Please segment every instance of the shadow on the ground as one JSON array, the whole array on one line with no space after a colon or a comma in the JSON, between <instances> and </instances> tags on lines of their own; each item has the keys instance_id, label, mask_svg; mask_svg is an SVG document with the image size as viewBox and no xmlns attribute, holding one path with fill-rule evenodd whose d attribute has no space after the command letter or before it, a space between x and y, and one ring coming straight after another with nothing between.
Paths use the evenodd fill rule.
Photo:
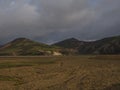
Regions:
<instances>
[{"instance_id":1,"label":"shadow on the ground","mask_svg":"<svg viewBox=\"0 0 120 90\"><path fill-rule=\"evenodd\" d=\"M114 84L104 89L105 90L120 90L120 83L118 84Z\"/></svg>"}]
</instances>

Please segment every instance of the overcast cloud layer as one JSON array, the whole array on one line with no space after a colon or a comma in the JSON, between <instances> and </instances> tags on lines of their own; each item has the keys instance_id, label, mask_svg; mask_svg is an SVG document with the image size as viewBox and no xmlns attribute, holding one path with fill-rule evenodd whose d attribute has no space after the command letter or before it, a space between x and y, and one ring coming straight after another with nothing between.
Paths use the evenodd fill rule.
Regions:
<instances>
[{"instance_id":1,"label":"overcast cloud layer","mask_svg":"<svg viewBox=\"0 0 120 90\"><path fill-rule=\"evenodd\" d=\"M120 0L0 0L0 43L4 43L7 41L20 37L24 37L39 41L48 43L52 43L63 39L73 37L77 38L81 40L94 40L109 36L118 35L120 35Z\"/></svg>"}]
</instances>

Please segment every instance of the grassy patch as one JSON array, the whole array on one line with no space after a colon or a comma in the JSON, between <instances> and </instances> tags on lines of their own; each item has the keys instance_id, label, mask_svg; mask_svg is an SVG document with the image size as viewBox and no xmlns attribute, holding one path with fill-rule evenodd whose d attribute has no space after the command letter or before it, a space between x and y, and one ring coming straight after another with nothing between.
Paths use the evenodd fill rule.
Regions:
<instances>
[{"instance_id":1,"label":"grassy patch","mask_svg":"<svg viewBox=\"0 0 120 90\"><path fill-rule=\"evenodd\" d=\"M37 60L37 61L26 61L26 62L24 62L24 64L28 64L28 65L54 64L56 61L55 60ZM23 63L23 62L22 63Z\"/></svg>"},{"instance_id":2,"label":"grassy patch","mask_svg":"<svg viewBox=\"0 0 120 90\"><path fill-rule=\"evenodd\" d=\"M0 69L9 68L19 67L28 66L32 66L32 65L25 63L10 63L6 62L8 63L0 63Z\"/></svg>"},{"instance_id":3,"label":"grassy patch","mask_svg":"<svg viewBox=\"0 0 120 90\"><path fill-rule=\"evenodd\" d=\"M3 59L2 57L1 60L5 62L1 63L0 64L0 69L9 68L21 67L28 66L40 65L45 64L52 64L56 62L56 58L52 58L48 57L49 58L44 58L40 57L42 58L38 57L30 57L32 58L28 57L9 57L11 58L6 57L6 58ZM7 61L4 61L5 60Z\"/></svg>"},{"instance_id":4,"label":"grassy patch","mask_svg":"<svg viewBox=\"0 0 120 90\"><path fill-rule=\"evenodd\" d=\"M24 83L26 83L21 79L23 78L18 77L6 76L0 75L0 81L11 81L16 83L13 85L20 85Z\"/></svg>"}]
</instances>

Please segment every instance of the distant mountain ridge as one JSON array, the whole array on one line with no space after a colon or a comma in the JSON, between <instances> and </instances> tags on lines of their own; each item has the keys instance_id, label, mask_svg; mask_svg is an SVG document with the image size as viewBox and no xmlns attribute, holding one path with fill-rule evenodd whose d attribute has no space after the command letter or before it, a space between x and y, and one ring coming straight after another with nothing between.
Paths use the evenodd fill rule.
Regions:
<instances>
[{"instance_id":1,"label":"distant mountain ridge","mask_svg":"<svg viewBox=\"0 0 120 90\"><path fill-rule=\"evenodd\" d=\"M81 41L77 40L79 39L73 38L69 38L71 39L68 39L58 42L52 45L57 46L64 48L74 49L78 49L81 45L85 44L87 42Z\"/></svg>"},{"instance_id":2,"label":"distant mountain ridge","mask_svg":"<svg viewBox=\"0 0 120 90\"><path fill-rule=\"evenodd\" d=\"M53 53L57 54L57 55L61 54L62 55L77 55L75 54L79 55L84 54L82 55L93 54L120 54L120 36L116 36L114 37L110 37L94 41L88 41L90 42L82 41L77 40L79 39L71 38L67 39L56 43L51 45L49 45L42 43L36 42L32 40L25 38L18 38L0 47L0 56L28 56L39 55L37 56L42 55L53 55Z\"/></svg>"},{"instance_id":3,"label":"distant mountain ridge","mask_svg":"<svg viewBox=\"0 0 120 90\"><path fill-rule=\"evenodd\" d=\"M76 39L69 39L61 41L57 43L53 44L54 45L65 48L77 49L79 54L120 54L120 36L116 36L114 37L110 37L99 40L89 42L81 41L80 41Z\"/></svg>"}]
</instances>

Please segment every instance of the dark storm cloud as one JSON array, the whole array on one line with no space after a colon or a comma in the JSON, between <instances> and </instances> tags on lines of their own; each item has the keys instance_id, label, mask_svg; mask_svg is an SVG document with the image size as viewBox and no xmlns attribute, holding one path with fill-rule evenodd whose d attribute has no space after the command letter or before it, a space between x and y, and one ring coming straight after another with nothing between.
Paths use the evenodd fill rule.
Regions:
<instances>
[{"instance_id":1,"label":"dark storm cloud","mask_svg":"<svg viewBox=\"0 0 120 90\"><path fill-rule=\"evenodd\" d=\"M40 41L51 43L55 41L71 37L75 37L80 39L81 40L95 40L103 37L115 35L119 35L120 33L120 4L120 0L69 0L0 0L0 41L2 42L18 37L26 37Z\"/></svg>"}]
</instances>

